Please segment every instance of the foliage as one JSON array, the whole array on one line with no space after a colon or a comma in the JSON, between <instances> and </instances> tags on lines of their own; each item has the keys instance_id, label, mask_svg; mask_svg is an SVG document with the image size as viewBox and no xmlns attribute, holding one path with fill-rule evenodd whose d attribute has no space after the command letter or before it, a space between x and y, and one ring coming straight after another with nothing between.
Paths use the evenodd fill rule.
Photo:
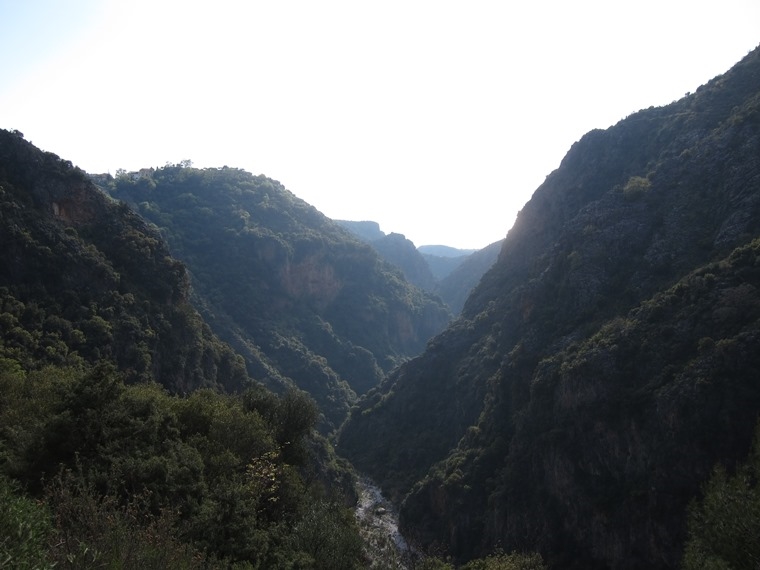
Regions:
<instances>
[{"instance_id":1,"label":"foliage","mask_svg":"<svg viewBox=\"0 0 760 570\"><path fill-rule=\"evenodd\" d=\"M296 567L305 569L344 570L356 568L357 561L363 561L363 544L361 538L355 531L355 522L353 513L350 509L342 508L336 505L322 502L314 502L294 528L290 539L295 549L305 555L298 562Z\"/></svg>"},{"instance_id":2,"label":"foliage","mask_svg":"<svg viewBox=\"0 0 760 570\"><path fill-rule=\"evenodd\" d=\"M26 533L25 550L4 542L2 564L67 567L291 567L316 555L292 541L293 529L319 512L322 522L311 534L332 543L336 552L357 541L359 532L342 505L350 499L352 473L313 430L320 415L311 397L292 388L279 397L248 379L242 358L217 339L190 303L191 293L185 267L171 256L160 234L125 206L109 199L68 162L34 148L17 133L0 132L0 282L0 473L3 477L3 523L13 533ZM345 567L359 566L362 558L349 547L343 549Z\"/></svg>"},{"instance_id":3,"label":"foliage","mask_svg":"<svg viewBox=\"0 0 760 570\"><path fill-rule=\"evenodd\" d=\"M21 494L17 484L3 476L0 476L0 568L23 570L39 570L53 568L53 564L48 557L48 546L53 530L49 512L45 506Z\"/></svg>"},{"instance_id":4,"label":"foliage","mask_svg":"<svg viewBox=\"0 0 760 570\"><path fill-rule=\"evenodd\" d=\"M123 505L112 495L103 496L93 489L81 472L63 471L53 479L47 490L47 499L55 514L56 532L54 541L49 548L50 556L55 562L57 568L142 568L160 570L168 568L187 569L213 567L205 555L180 539L176 526L177 514L164 509L157 515L145 508L146 496L131 497Z\"/></svg>"},{"instance_id":5,"label":"foliage","mask_svg":"<svg viewBox=\"0 0 760 570\"><path fill-rule=\"evenodd\" d=\"M188 265L202 310L217 332L246 357L249 372L278 391L293 384L312 394L321 409L325 433L339 427L357 396L378 383L386 371L423 349L426 341L446 324L449 315L441 301L408 284L393 267L381 261L371 248L356 241L348 233L273 180L234 168L198 169L171 165L110 178L102 177L96 179L112 196L129 204L159 228L175 255ZM244 340L253 338L256 348Z\"/></svg>"},{"instance_id":6,"label":"foliage","mask_svg":"<svg viewBox=\"0 0 760 570\"><path fill-rule=\"evenodd\" d=\"M546 567L540 555L534 553L530 554L512 553L509 554L500 553L494 554L482 559L472 561L463 566L461 570L544 570Z\"/></svg>"},{"instance_id":7,"label":"foliage","mask_svg":"<svg viewBox=\"0 0 760 570\"><path fill-rule=\"evenodd\" d=\"M130 210L111 201L94 187L83 173L50 154L39 151L17 136L0 130L0 241L3 245L0 256L0 356L19 362L26 369L38 369L45 365L75 366L107 360L117 365L132 383L154 379L178 393L200 386L224 386L229 389L241 389L247 380L241 359L215 337L188 302L189 284L184 266L171 256L159 234Z\"/></svg>"},{"instance_id":8,"label":"foliage","mask_svg":"<svg viewBox=\"0 0 760 570\"><path fill-rule=\"evenodd\" d=\"M625 184L622 190L623 196L628 200L635 200L640 198L650 190L651 186L651 182L646 178L638 176L632 176Z\"/></svg>"},{"instance_id":9,"label":"foliage","mask_svg":"<svg viewBox=\"0 0 760 570\"><path fill-rule=\"evenodd\" d=\"M240 563L276 568L321 558L317 543L340 555L344 569L359 566L362 558L357 526L340 503L338 491L321 483L330 477L314 478L311 446L306 444L317 417L313 402L302 393L291 392L281 398L268 395L261 387L239 395L228 395L200 389L185 397L170 395L154 383L127 385L112 367L104 366L84 371L49 368L25 374L6 370L0 374L4 398L0 414L0 432L3 444L1 471L23 482L44 504L39 513L53 513L56 539L46 549L39 550L50 533L32 514L30 500L15 498L17 487L5 491L4 504L19 504L27 510L15 517L37 523L29 527L42 538L29 546L63 567L98 567L117 563L131 567L163 568L170 567L199 568L216 560L220 564Z\"/></svg>"},{"instance_id":10,"label":"foliage","mask_svg":"<svg viewBox=\"0 0 760 570\"><path fill-rule=\"evenodd\" d=\"M683 565L684 570L709 569L754 569L760 565L760 545L757 540L760 533L760 425L756 431L754 447L748 459L733 474L729 474L724 467L718 465L704 489L704 496L690 505L689 514L689 536L686 543Z\"/></svg>"},{"instance_id":11,"label":"foliage","mask_svg":"<svg viewBox=\"0 0 760 570\"><path fill-rule=\"evenodd\" d=\"M757 157L760 146L760 50L755 50L729 72L679 102L638 112L609 129L589 132L577 142L528 202L504 242L498 260L469 297L457 322L431 341L423 354L394 371L380 386L358 401L340 434L339 449L399 503L401 528L423 547L445 545L456 560L476 559L498 546L541 552L548 565L566 568L674 566L678 562L686 536L685 509L717 462L728 466L746 454L760 407L758 344L760 340L760 182Z\"/></svg>"},{"instance_id":12,"label":"foliage","mask_svg":"<svg viewBox=\"0 0 760 570\"><path fill-rule=\"evenodd\" d=\"M461 570L544 570L548 567L544 564L542 557L536 553L524 554L515 552L507 554L500 552L485 557L473 560L463 565L457 567L436 557L425 557L415 563L414 570L453 570L458 567Z\"/></svg>"}]
</instances>

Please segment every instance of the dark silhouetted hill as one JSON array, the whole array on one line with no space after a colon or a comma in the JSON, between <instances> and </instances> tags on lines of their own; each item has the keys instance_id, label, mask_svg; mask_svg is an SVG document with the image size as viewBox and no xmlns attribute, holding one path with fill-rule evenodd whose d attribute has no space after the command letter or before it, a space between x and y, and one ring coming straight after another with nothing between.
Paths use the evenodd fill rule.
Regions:
<instances>
[{"instance_id":1,"label":"dark silhouetted hill","mask_svg":"<svg viewBox=\"0 0 760 570\"><path fill-rule=\"evenodd\" d=\"M503 239L462 258L438 258L455 260L458 262L454 268L440 280L435 290L447 304L453 313L458 315L461 311L467 298L479 282L482 277L491 267L497 259L503 243Z\"/></svg>"},{"instance_id":2,"label":"dark silhouetted hill","mask_svg":"<svg viewBox=\"0 0 760 570\"><path fill-rule=\"evenodd\" d=\"M342 431L339 448L401 504L401 523L411 540L462 561L496 549L538 551L553 568L677 568L686 535L686 509L717 464L730 469L747 455L760 411L760 88L760 51L754 51L727 73L672 104L635 113L606 130L593 130L575 144L521 211L495 263L469 297L458 320L360 402Z\"/></svg>"},{"instance_id":3,"label":"dark silhouetted hill","mask_svg":"<svg viewBox=\"0 0 760 570\"><path fill-rule=\"evenodd\" d=\"M172 257L158 232L123 204L112 201L93 185L85 173L52 153L39 151L18 133L0 130L0 203L2 219L0 231L0 301L2 325L0 356L17 361L30 370L49 365L92 365L106 361L116 366L131 381L154 379L173 392L185 392L201 387L239 389L248 381L241 358L216 339L190 302L189 280L184 265Z\"/></svg>"}]
</instances>

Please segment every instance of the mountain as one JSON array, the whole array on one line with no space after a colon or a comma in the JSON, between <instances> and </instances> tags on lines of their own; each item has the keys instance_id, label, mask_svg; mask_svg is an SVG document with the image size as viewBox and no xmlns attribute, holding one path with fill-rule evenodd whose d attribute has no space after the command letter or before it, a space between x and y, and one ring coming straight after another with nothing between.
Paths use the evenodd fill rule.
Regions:
<instances>
[{"instance_id":1,"label":"mountain","mask_svg":"<svg viewBox=\"0 0 760 570\"><path fill-rule=\"evenodd\" d=\"M347 229L364 241L369 242L380 239L386 236L385 232L382 231L378 223L373 221L362 221L334 220L337 224Z\"/></svg>"},{"instance_id":2,"label":"mountain","mask_svg":"<svg viewBox=\"0 0 760 570\"><path fill-rule=\"evenodd\" d=\"M407 280L416 286L428 292L434 292L436 280L424 258L418 251L415 245L402 234L395 233L385 234L376 222L368 221L352 221L340 220L335 223L345 228L357 237L374 248L383 259L400 269Z\"/></svg>"},{"instance_id":3,"label":"mountain","mask_svg":"<svg viewBox=\"0 0 760 570\"><path fill-rule=\"evenodd\" d=\"M277 391L293 384L313 395L324 415L323 429L328 432L340 426L357 397L379 383L389 370L423 350L428 340L448 323L451 314L439 299L409 284L397 269L380 258L377 252L285 189L279 182L234 168L202 169L170 164L163 168L94 178L111 196L132 206L144 218L155 225L168 242L172 254L187 265L196 295L195 302L215 332L245 357L250 374Z\"/></svg>"},{"instance_id":4,"label":"mountain","mask_svg":"<svg viewBox=\"0 0 760 570\"><path fill-rule=\"evenodd\" d=\"M420 545L464 561L496 549L538 551L551 566L559 568L670 568L678 566L686 534L686 509L717 464L730 469L747 455L760 408L760 143L760 50L755 50L728 72L675 103L634 113L607 130L594 130L578 140L521 211L494 264L468 298L459 319L430 342L426 351L397 370L359 402L340 434L339 449L401 505L401 523L408 537Z\"/></svg>"},{"instance_id":5,"label":"mountain","mask_svg":"<svg viewBox=\"0 0 760 570\"><path fill-rule=\"evenodd\" d=\"M392 233L369 242L378 252L382 258L400 268L407 280L420 288L430 292L436 292L436 281L430 268L423 256L419 253L415 245L402 234Z\"/></svg>"},{"instance_id":6,"label":"mountain","mask_svg":"<svg viewBox=\"0 0 760 570\"><path fill-rule=\"evenodd\" d=\"M379 224L369 221L355 222L343 220L336 222L373 247L381 257L401 270L408 281L424 290L440 296L455 316L459 313L467 296L496 259L500 246L500 241L481 250L466 250L440 245L429 245L417 247L403 235L395 233L386 234L380 230Z\"/></svg>"},{"instance_id":7,"label":"mountain","mask_svg":"<svg viewBox=\"0 0 760 570\"><path fill-rule=\"evenodd\" d=\"M456 258L466 256L479 250L471 249L462 249L444 245L422 245L417 248L422 254L440 257Z\"/></svg>"},{"instance_id":8,"label":"mountain","mask_svg":"<svg viewBox=\"0 0 760 570\"><path fill-rule=\"evenodd\" d=\"M479 250L464 249L460 249L442 245L422 245L417 248L420 253L427 263L437 281L441 281L445 279L465 261L471 255ZM485 266L482 271L478 274L478 279L489 268Z\"/></svg>"},{"instance_id":9,"label":"mountain","mask_svg":"<svg viewBox=\"0 0 760 570\"><path fill-rule=\"evenodd\" d=\"M503 239L468 255L461 259L456 257L450 258L437 258L442 259L456 260L457 264L438 283L436 291L447 304L454 314L458 315L461 311L468 296L477 285L482 277L493 265L496 261L503 244ZM430 258L426 254L426 258L430 264Z\"/></svg>"},{"instance_id":10,"label":"mountain","mask_svg":"<svg viewBox=\"0 0 760 570\"><path fill-rule=\"evenodd\" d=\"M14 360L31 369L52 365L112 362L133 382L152 378L174 392L185 392L202 387L241 389L248 380L241 358L227 346L219 342L191 304L189 282L184 266L171 256L159 233L124 205L108 199L89 180L84 172L52 153L43 153L24 140L20 133L0 130L0 193L2 222L0 229L0 303L3 335L0 356Z\"/></svg>"},{"instance_id":11,"label":"mountain","mask_svg":"<svg viewBox=\"0 0 760 570\"><path fill-rule=\"evenodd\" d=\"M0 566L11 568L211 568L252 567L358 568L366 562L359 528L348 505L356 500L351 469L315 431L319 411L307 393L290 388L279 398L247 375L244 359L216 337L191 303L193 295L185 266L171 255L159 232L130 209L101 192L84 172L54 154L34 148L19 132L0 131L0 425Z\"/></svg>"},{"instance_id":12,"label":"mountain","mask_svg":"<svg viewBox=\"0 0 760 570\"><path fill-rule=\"evenodd\" d=\"M433 275L437 281L441 281L451 274L470 254L465 254L457 256L439 256L426 253L421 253L421 255L429 267Z\"/></svg>"}]
</instances>

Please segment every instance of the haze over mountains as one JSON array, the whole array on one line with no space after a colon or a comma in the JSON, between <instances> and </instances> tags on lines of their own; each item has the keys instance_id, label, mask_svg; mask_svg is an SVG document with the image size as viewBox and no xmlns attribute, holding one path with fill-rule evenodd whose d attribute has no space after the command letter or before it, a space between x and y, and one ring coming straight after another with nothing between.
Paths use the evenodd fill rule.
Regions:
<instances>
[{"instance_id":1,"label":"haze over mountains","mask_svg":"<svg viewBox=\"0 0 760 570\"><path fill-rule=\"evenodd\" d=\"M332 221L270 178L231 168L196 169L185 163L110 175L86 174L62 158L34 147L17 132L0 131L0 331L0 500L3 507L0 528L39 526L35 547L7 555L57 563L123 556L128 542L147 559L168 551L188 567L359 568L372 565L352 515L354 467L373 478L400 508L402 530L432 568L644 568L703 567L708 562L736 568L753 557L759 520L757 478L750 453L760 411L760 54L756 49L727 73L666 107L646 109L580 139L527 203L505 239L473 253L418 247L400 234L381 232L376 222ZM736 512L732 492L750 507Z\"/></svg>"},{"instance_id":2,"label":"haze over mountains","mask_svg":"<svg viewBox=\"0 0 760 570\"><path fill-rule=\"evenodd\" d=\"M338 223L372 246L385 260L400 268L407 280L411 283L425 290L439 295L455 315L459 314L467 296L496 259L502 242L497 242L479 250L460 249L443 245L422 245L418 247L403 235L396 233L385 234L380 228L378 222L337 220Z\"/></svg>"}]
</instances>

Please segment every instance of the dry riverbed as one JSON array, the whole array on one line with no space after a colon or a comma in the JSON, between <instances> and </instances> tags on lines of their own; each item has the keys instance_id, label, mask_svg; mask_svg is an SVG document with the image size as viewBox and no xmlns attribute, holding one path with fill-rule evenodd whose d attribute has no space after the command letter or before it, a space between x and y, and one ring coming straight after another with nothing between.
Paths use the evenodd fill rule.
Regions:
<instances>
[{"instance_id":1,"label":"dry riverbed","mask_svg":"<svg viewBox=\"0 0 760 570\"><path fill-rule=\"evenodd\" d=\"M411 567L412 551L403 536L399 533L397 513L393 507L383 496L379 488L366 478L362 478L358 483L359 498L356 508L356 515L365 543L368 555L372 562L370 568L378 570L383 569L406 570Z\"/></svg>"}]
</instances>

